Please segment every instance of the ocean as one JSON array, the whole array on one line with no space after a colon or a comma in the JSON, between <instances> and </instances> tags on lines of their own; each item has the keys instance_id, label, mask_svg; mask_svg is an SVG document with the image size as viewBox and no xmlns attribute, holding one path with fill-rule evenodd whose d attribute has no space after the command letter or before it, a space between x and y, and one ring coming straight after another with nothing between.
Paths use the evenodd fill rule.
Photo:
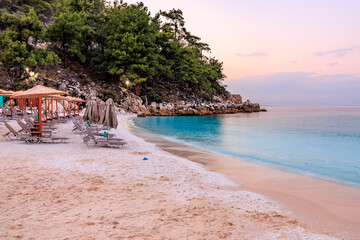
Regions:
<instances>
[{"instance_id":1,"label":"ocean","mask_svg":"<svg viewBox=\"0 0 360 240\"><path fill-rule=\"evenodd\" d=\"M360 107L267 107L268 112L254 113L249 114L243 113L228 115L204 116L149 117L133 119L135 126L142 128L154 134L158 134L172 141L178 142L207 150L240 158L249 161L281 169L356 186L360 186Z\"/></svg>"}]
</instances>

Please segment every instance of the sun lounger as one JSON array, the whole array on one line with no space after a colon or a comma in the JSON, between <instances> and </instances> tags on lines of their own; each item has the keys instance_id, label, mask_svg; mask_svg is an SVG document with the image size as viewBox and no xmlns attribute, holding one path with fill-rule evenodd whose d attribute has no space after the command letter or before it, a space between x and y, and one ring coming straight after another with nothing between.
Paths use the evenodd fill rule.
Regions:
<instances>
[{"instance_id":1,"label":"sun lounger","mask_svg":"<svg viewBox=\"0 0 360 240\"><path fill-rule=\"evenodd\" d=\"M68 143L69 138L63 137L58 137L54 136L50 137L46 137L42 136L44 137L28 137L24 139L26 143L30 143L28 144L34 143L38 144L43 143L57 144L62 143Z\"/></svg>"},{"instance_id":2,"label":"sun lounger","mask_svg":"<svg viewBox=\"0 0 360 240\"><path fill-rule=\"evenodd\" d=\"M8 141L19 140L23 140L27 137L30 135L25 134L21 134L22 130L18 131L14 130L15 129L11 126L6 122L5 123L5 127L10 131L2 136Z\"/></svg>"},{"instance_id":3,"label":"sun lounger","mask_svg":"<svg viewBox=\"0 0 360 240\"><path fill-rule=\"evenodd\" d=\"M37 131L37 128L32 128L32 129L27 125L24 123L19 119L17 121L19 125L29 136L38 134L41 133ZM53 131L49 130L42 130L43 135L46 137L51 137L53 135Z\"/></svg>"},{"instance_id":4,"label":"sun lounger","mask_svg":"<svg viewBox=\"0 0 360 240\"><path fill-rule=\"evenodd\" d=\"M126 144L126 143L123 139L115 138L108 138L110 139L102 138L96 138L93 134L90 128L87 128L87 135L84 135L83 138L84 143L87 144L92 140L93 141L95 146L100 147L106 147L117 148L121 146Z\"/></svg>"},{"instance_id":5,"label":"sun lounger","mask_svg":"<svg viewBox=\"0 0 360 240\"><path fill-rule=\"evenodd\" d=\"M24 119L27 124L30 128L36 128L34 121L30 118L29 117L25 117ZM43 130L50 131L56 130L57 128L53 126L46 125L42 125Z\"/></svg>"},{"instance_id":6,"label":"sun lounger","mask_svg":"<svg viewBox=\"0 0 360 240\"><path fill-rule=\"evenodd\" d=\"M24 133L20 133L14 130L9 124L5 122L5 126L8 128L9 132L3 135L4 137L7 141L20 140L30 144L31 143L66 143L69 139L69 138L53 136L48 136L36 137L29 135L31 134Z\"/></svg>"}]
</instances>

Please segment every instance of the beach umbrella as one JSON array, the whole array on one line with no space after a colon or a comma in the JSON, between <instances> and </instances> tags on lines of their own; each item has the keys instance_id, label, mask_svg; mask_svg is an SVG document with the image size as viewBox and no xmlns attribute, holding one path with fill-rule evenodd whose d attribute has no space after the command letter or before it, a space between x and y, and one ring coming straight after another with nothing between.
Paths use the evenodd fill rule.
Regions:
<instances>
[{"instance_id":1,"label":"beach umbrella","mask_svg":"<svg viewBox=\"0 0 360 240\"><path fill-rule=\"evenodd\" d=\"M106 106L106 105L104 101L100 101L98 106L99 112L99 122L100 120L100 119L103 113Z\"/></svg>"},{"instance_id":2,"label":"beach umbrella","mask_svg":"<svg viewBox=\"0 0 360 240\"><path fill-rule=\"evenodd\" d=\"M57 119L59 119L59 116L60 112L64 112L65 114L65 106L64 102L67 101L67 98L62 96L56 95L49 95L51 96L46 96L50 99L50 103L51 117L53 120L53 113L55 112L56 114ZM53 103L53 100L55 100L55 103ZM60 104L60 108L59 106ZM55 111L54 110L55 107Z\"/></svg>"},{"instance_id":3,"label":"beach umbrella","mask_svg":"<svg viewBox=\"0 0 360 240\"><path fill-rule=\"evenodd\" d=\"M38 85L34 87L25 91L20 92L16 92L10 97L15 98L38 98L38 124L40 138L42 135L42 112L41 101L42 97L53 95L63 95L68 94L68 93L40 85Z\"/></svg>"},{"instance_id":4,"label":"beach umbrella","mask_svg":"<svg viewBox=\"0 0 360 240\"><path fill-rule=\"evenodd\" d=\"M1 89L0 90L0 106L3 106L3 101L4 101L3 97L10 97L15 93L12 91L8 91Z\"/></svg>"},{"instance_id":5,"label":"beach umbrella","mask_svg":"<svg viewBox=\"0 0 360 240\"><path fill-rule=\"evenodd\" d=\"M95 100L91 100L86 103L86 108L83 118L85 121L89 121L91 123L95 123L95 119L97 117L93 115L97 114L96 112L94 113L95 109L96 111L96 102Z\"/></svg>"},{"instance_id":6,"label":"beach umbrella","mask_svg":"<svg viewBox=\"0 0 360 240\"><path fill-rule=\"evenodd\" d=\"M108 129L110 128L114 128L116 129L118 125L117 117L116 114L114 101L110 98L106 101L106 105L104 110L100 118L99 124L101 124L108 127Z\"/></svg>"},{"instance_id":7,"label":"beach umbrella","mask_svg":"<svg viewBox=\"0 0 360 240\"><path fill-rule=\"evenodd\" d=\"M73 97L68 97L70 98L70 102L71 100L74 104L74 110L77 104L77 108L78 114L79 116L80 110L80 103L85 102L87 101L84 100L79 98Z\"/></svg>"},{"instance_id":8,"label":"beach umbrella","mask_svg":"<svg viewBox=\"0 0 360 240\"><path fill-rule=\"evenodd\" d=\"M0 96L7 97L12 97L10 96L14 95L15 92L11 91L8 91L0 89Z\"/></svg>"}]
</instances>

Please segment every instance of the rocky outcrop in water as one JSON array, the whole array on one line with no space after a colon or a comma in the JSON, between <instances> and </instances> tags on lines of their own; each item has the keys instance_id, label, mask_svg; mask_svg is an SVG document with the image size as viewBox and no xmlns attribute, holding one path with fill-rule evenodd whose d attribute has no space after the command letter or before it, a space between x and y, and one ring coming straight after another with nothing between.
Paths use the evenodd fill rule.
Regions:
<instances>
[{"instance_id":1,"label":"rocky outcrop in water","mask_svg":"<svg viewBox=\"0 0 360 240\"><path fill-rule=\"evenodd\" d=\"M248 101L243 103L223 102L219 102L215 103L211 102L205 102L199 103L183 101L175 104L173 103L158 103L152 102L148 107L137 109L137 113L139 117L150 116L188 116L203 115L224 114L228 114L244 112L250 113L251 112L260 112L261 110L259 104L255 104Z\"/></svg>"}]
</instances>

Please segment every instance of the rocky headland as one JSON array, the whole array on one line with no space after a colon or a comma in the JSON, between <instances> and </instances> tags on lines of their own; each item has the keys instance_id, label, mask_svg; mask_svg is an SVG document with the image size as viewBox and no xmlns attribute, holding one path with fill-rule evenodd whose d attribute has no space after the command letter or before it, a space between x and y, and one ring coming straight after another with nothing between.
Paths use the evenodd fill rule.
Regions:
<instances>
[{"instance_id":1,"label":"rocky headland","mask_svg":"<svg viewBox=\"0 0 360 240\"><path fill-rule=\"evenodd\" d=\"M1 73L0 82L1 88L15 90L20 90L25 89L39 83L47 86L56 88L60 90L69 92L70 95L86 99L93 99L98 98L104 100L110 97L114 99L119 110L124 112L135 113L140 117L151 116L185 116L223 114L246 113L265 111L265 109L261 109L259 104L250 102L250 100L242 101L241 95L228 92L226 94L215 96L210 100L205 100L195 95L189 96L184 96L179 89L168 89L164 88L163 90L168 97L168 101L158 102L148 102L135 94L136 91L133 92L118 84L99 81L90 73L80 67L73 66L73 69L66 69L59 66L47 66L34 76L30 76L28 72L18 67L6 68L2 66L0 69Z\"/></svg>"}]
</instances>

